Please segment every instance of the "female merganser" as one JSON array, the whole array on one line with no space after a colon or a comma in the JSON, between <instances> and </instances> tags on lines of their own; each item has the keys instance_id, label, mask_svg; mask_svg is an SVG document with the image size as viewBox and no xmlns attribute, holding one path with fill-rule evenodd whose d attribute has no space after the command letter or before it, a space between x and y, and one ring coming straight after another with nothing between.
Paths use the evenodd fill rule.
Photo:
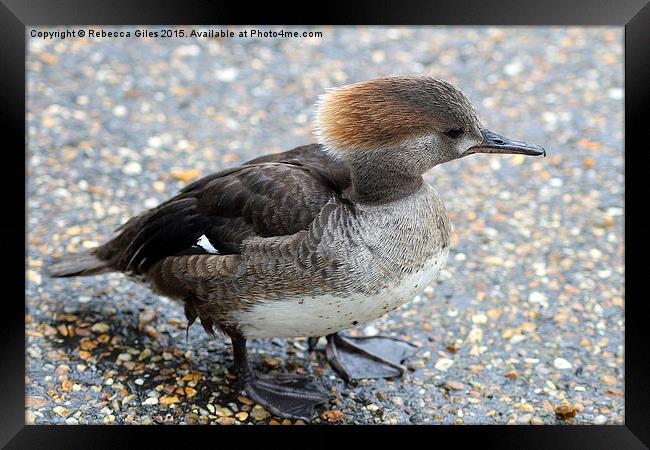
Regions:
<instances>
[{"instance_id":1,"label":"female merganser","mask_svg":"<svg viewBox=\"0 0 650 450\"><path fill-rule=\"evenodd\" d=\"M296 376L268 376L255 373L248 364L246 345L247 338L328 336L327 355L333 367L346 378L393 377L402 374L401 362L413 350L411 345L396 339L377 336L361 338L342 336L338 332L375 319L415 297L437 277L449 253L450 223L443 202L421 175L436 165L476 153L514 153L537 156L546 154L542 147L508 139L482 127L469 99L457 88L443 80L425 76L404 76L375 79L330 90L318 100L315 125L318 143L259 158L195 181L169 200L132 218L119 228L114 239L86 253L66 255L51 262L49 274L55 277L78 276L120 271L147 283L155 292L183 302L189 326L198 318L209 335L217 329L232 338L235 369L248 395L276 415L310 420L315 406L328 400L328 396L307 378Z\"/></svg>"}]
</instances>

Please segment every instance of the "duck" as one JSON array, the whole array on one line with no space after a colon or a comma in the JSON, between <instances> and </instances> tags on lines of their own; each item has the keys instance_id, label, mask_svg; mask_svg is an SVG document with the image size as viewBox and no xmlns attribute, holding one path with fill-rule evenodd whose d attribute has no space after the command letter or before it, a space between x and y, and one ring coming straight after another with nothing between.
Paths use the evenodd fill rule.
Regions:
<instances>
[{"instance_id":1,"label":"duck","mask_svg":"<svg viewBox=\"0 0 650 450\"><path fill-rule=\"evenodd\" d=\"M249 339L308 337L311 350L319 337L326 337L326 357L330 364L346 381L362 378L394 378L404 373L402 364L416 348L406 341L386 336L351 336L341 332L375 320L413 299L436 280L446 262L450 245L450 221L444 204L434 188L422 176L438 165L479 153L547 156L542 146L512 140L483 127L469 98L451 82L426 75L384 77L328 89L316 102L314 124L316 142L279 153L268 154L206 176L186 186L178 194L158 206L134 216L116 230L113 238L92 250L52 258L46 268L49 277L74 277L120 272L150 288L155 293L180 302L190 327L197 319L208 334L221 333L231 339L234 368L241 390L271 413L284 418L310 420L317 406L327 402L330 396L310 377L293 374L268 375L254 371L246 351Z\"/></svg>"}]
</instances>

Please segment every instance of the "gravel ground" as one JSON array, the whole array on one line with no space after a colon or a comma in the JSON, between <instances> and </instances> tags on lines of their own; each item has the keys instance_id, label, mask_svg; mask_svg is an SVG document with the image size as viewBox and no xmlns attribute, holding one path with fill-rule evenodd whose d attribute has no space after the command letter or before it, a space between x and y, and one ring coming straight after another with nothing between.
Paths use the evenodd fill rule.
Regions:
<instances>
[{"instance_id":1,"label":"gravel ground","mask_svg":"<svg viewBox=\"0 0 650 450\"><path fill-rule=\"evenodd\" d=\"M312 142L312 104L324 88L391 74L424 73L445 78L460 86L474 103L486 126L507 136L546 146L548 158L477 155L435 168L427 176L444 199L454 225L451 254L439 282L409 304L352 333L397 335L419 346L401 380L365 380L349 386L336 377L321 352L309 353L305 339L254 341L249 344L254 364L263 371L311 373L333 394L313 423L470 424L624 423L623 184L622 120L623 116L622 28L364 28L324 27L322 38L292 39L138 38L28 39L28 229L26 344L26 415L28 423L104 424L197 423L223 424L284 423L238 393L229 367L232 361L227 341L210 338L196 325L186 339L183 308L116 274L81 279L51 280L40 275L45 257L96 246L129 217L166 199L192 179L240 163L252 157Z\"/></svg>"}]
</instances>

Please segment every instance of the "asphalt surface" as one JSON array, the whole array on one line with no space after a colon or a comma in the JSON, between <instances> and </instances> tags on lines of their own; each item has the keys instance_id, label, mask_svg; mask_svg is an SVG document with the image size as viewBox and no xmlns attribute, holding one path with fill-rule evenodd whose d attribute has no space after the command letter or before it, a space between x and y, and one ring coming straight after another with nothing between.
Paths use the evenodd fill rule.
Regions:
<instances>
[{"instance_id":1,"label":"asphalt surface","mask_svg":"<svg viewBox=\"0 0 650 450\"><path fill-rule=\"evenodd\" d=\"M486 424L624 423L623 109L622 28L465 28L443 27L402 28L324 27L320 38L72 38L48 40L28 37L28 233L26 341L26 421L35 424L290 423L273 417L236 391L228 342L208 337L198 325L186 337L183 308L116 274L77 279L46 279L40 272L47 256L94 247L129 217L170 197L189 181L265 153L281 151L312 141L312 104L326 88L386 75L426 73L447 79L464 89L487 127L508 137L543 145L549 154L545 159L505 155L477 155L434 168L427 176L445 201L454 227L450 257L439 281L410 303L353 333L397 335L419 346L403 379L365 380L348 386L334 374L321 352L309 353L305 339L254 341L249 344L254 365L261 371L310 373L332 393L331 403L320 409L313 423Z\"/></svg>"}]
</instances>

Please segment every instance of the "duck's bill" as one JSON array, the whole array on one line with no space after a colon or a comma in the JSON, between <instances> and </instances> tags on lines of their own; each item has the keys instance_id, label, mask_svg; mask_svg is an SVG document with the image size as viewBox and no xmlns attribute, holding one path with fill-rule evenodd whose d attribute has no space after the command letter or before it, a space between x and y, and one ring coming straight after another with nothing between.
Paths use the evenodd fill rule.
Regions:
<instances>
[{"instance_id":1,"label":"duck's bill","mask_svg":"<svg viewBox=\"0 0 650 450\"><path fill-rule=\"evenodd\" d=\"M514 141L487 129L482 129L481 132L483 139L482 143L477 146L471 147L466 154L479 153L519 154L534 156L546 156L545 149L537 145L519 141Z\"/></svg>"}]
</instances>

